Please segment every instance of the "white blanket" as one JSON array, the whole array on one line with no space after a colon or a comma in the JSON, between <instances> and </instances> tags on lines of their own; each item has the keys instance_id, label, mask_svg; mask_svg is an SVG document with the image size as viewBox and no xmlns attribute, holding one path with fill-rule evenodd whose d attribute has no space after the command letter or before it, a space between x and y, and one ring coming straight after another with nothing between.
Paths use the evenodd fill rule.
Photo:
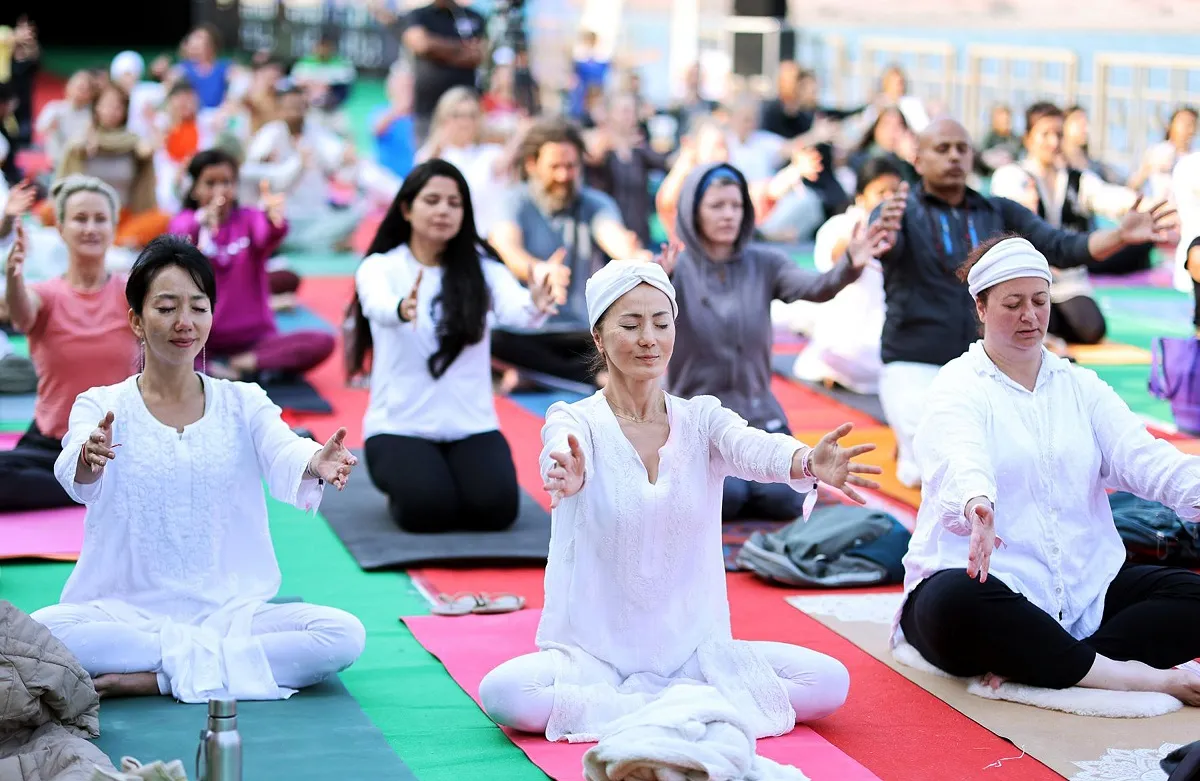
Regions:
<instances>
[{"instance_id":1,"label":"white blanket","mask_svg":"<svg viewBox=\"0 0 1200 781\"><path fill-rule=\"evenodd\" d=\"M1162 715L1181 709L1183 705L1181 701L1167 694L1150 692L1114 691L1078 687L1056 690L1007 682L994 689L977 678L967 680L967 691L971 694L988 699L1003 700L1045 709L1087 716L1114 718L1148 718ZM926 661L917 650L907 643L903 642L893 649L893 656L901 664L939 676L955 678Z\"/></svg>"},{"instance_id":2,"label":"white blanket","mask_svg":"<svg viewBox=\"0 0 1200 781\"><path fill-rule=\"evenodd\" d=\"M585 754L583 761L585 781L810 781L798 768L782 765L756 755L756 741L753 733L728 701L713 686L678 684L669 687L663 695L635 712L613 722L606 727L598 744Z\"/></svg>"}]
</instances>

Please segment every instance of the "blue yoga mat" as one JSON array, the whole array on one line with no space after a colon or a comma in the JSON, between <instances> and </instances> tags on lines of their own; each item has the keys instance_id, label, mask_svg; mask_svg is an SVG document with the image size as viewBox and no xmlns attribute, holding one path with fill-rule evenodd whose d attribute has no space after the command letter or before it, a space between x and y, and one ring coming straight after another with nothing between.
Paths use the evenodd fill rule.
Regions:
<instances>
[{"instance_id":1,"label":"blue yoga mat","mask_svg":"<svg viewBox=\"0 0 1200 781\"><path fill-rule=\"evenodd\" d=\"M540 417L544 417L552 404L561 401L568 403L573 403L582 399L582 395L565 391L529 391L525 392L516 392L511 395L511 399L525 409Z\"/></svg>"},{"instance_id":2,"label":"blue yoga mat","mask_svg":"<svg viewBox=\"0 0 1200 781\"><path fill-rule=\"evenodd\" d=\"M312 311L301 305L289 311L276 313L275 317L277 326L282 333L290 333L304 330L309 331L314 330L333 333L334 327Z\"/></svg>"}]
</instances>

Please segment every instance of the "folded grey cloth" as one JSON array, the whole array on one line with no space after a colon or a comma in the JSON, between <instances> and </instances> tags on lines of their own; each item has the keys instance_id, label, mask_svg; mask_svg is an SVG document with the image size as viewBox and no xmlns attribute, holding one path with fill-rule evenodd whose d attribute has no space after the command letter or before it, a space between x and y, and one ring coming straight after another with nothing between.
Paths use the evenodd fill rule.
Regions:
<instances>
[{"instance_id":1,"label":"folded grey cloth","mask_svg":"<svg viewBox=\"0 0 1200 781\"><path fill-rule=\"evenodd\" d=\"M35 392L37 387L37 378L32 361L24 357L10 354L0 359L0 394L26 394Z\"/></svg>"}]
</instances>

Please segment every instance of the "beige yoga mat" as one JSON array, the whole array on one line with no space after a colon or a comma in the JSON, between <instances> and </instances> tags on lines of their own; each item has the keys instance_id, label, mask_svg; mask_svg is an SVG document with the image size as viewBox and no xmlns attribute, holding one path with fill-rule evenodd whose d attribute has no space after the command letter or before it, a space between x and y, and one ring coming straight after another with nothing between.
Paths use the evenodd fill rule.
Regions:
<instances>
[{"instance_id":1,"label":"beige yoga mat","mask_svg":"<svg viewBox=\"0 0 1200 781\"><path fill-rule=\"evenodd\" d=\"M787 601L993 733L1014 742L1016 758L1022 750L1072 781L1166 781L1167 776L1158 767L1158 761L1173 749L1200 738L1200 709L1188 708L1154 718L1122 719L1087 717L1007 702L987 699L968 693L964 682L915 670L893 660L889 646L891 622L902 597L899 593L869 594L829 594L789 597Z\"/></svg>"},{"instance_id":2,"label":"beige yoga mat","mask_svg":"<svg viewBox=\"0 0 1200 781\"><path fill-rule=\"evenodd\" d=\"M1099 344L1091 345L1070 345L1069 349L1072 357L1082 365L1151 365L1151 353L1144 349L1134 346L1121 343L1105 341Z\"/></svg>"}]
</instances>

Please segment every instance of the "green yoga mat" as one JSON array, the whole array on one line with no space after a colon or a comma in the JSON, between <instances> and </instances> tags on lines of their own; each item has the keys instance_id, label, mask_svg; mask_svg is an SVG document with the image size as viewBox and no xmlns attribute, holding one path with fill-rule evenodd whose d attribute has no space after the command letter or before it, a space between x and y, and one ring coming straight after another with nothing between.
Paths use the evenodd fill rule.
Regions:
<instances>
[{"instance_id":1,"label":"green yoga mat","mask_svg":"<svg viewBox=\"0 0 1200 781\"><path fill-rule=\"evenodd\" d=\"M282 594L303 594L307 601L342 608L357 616L368 630L365 654L339 678L376 729L383 733L391 749L421 781L460 781L467 778L493 781L544 781L547 777L489 720L432 655L421 647L397 617L428 613L428 605L406 575L393 572L364 573L323 520L270 500L268 504L272 535L283 575ZM57 601L73 565L48 562L0 564L0 596L28 613ZM286 772L247 776L254 781L291 781ZM204 719L197 718L181 734L186 741L197 737ZM194 759L195 743L191 743L191 757L168 757L165 751L150 751L146 757ZM359 774L329 774L325 778L361 778ZM366 474L356 474L353 479L366 479ZM109 729L102 715L102 730Z\"/></svg>"},{"instance_id":2,"label":"green yoga mat","mask_svg":"<svg viewBox=\"0 0 1200 781\"><path fill-rule=\"evenodd\" d=\"M239 703L239 729L243 742L243 776L248 779L286 779L290 781L326 781L331 778L412 780L416 778L395 753L340 681L335 678L304 690L285 701ZM207 711L205 705L184 705L165 697L106 700L101 705L101 737L94 742L117 764L123 756L133 756L143 761L182 759L191 778L200 732L206 724Z\"/></svg>"},{"instance_id":3,"label":"green yoga mat","mask_svg":"<svg viewBox=\"0 0 1200 781\"><path fill-rule=\"evenodd\" d=\"M1108 383L1135 413L1161 422L1172 423L1174 419L1169 403L1155 398L1150 395L1147 388L1149 372L1149 366L1088 366L1103 380Z\"/></svg>"}]
</instances>

